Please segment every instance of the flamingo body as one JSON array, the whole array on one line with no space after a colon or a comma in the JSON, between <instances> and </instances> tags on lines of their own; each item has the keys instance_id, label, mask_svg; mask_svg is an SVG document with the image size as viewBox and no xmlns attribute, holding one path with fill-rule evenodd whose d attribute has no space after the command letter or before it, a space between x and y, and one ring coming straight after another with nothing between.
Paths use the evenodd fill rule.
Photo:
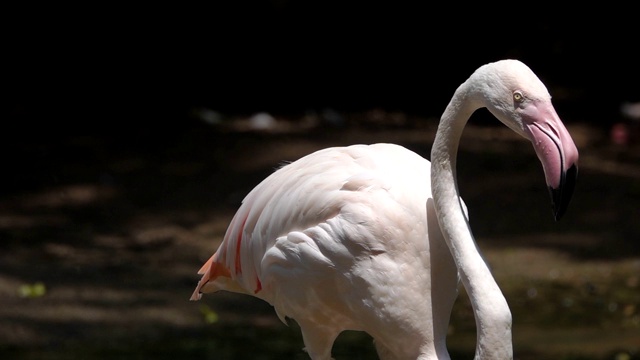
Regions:
<instances>
[{"instance_id":1,"label":"flamingo body","mask_svg":"<svg viewBox=\"0 0 640 360\"><path fill-rule=\"evenodd\" d=\"M389 144L357 145L319 150L277 170L249 193L232 220L221 245L200 270L202 277L191 299L200 299L202 293L224 290L253 295L270 303L283 321L287 317L296 320L300 326L307 352L312 359L330 359L333 341L343 330L362 330L373 336L380 359L450 359L446 347L446 335L451 311L460 279L472 302L477 328L476 359L512 359L511 314L505 299L480 254L471 233L465 206L458 194L455 173L457 146L466 121L477 108L485 107L507 126L532 142L543 167L552 198L555 219L562 217L573 191L578 155L575 145L553 108L547 90L529 68L516 60L505 60L482 66L458 88L442 116L429 161L401 146Z\"/></svg>"},{"instance_id":2,"label":"flamingo body","mask_svg":"<svg viewBox=\"0 0 640 360\"><path fill-rule=\"evenodd\" d=\"M429 225L426 203L430 196L430 164L426 159L403 147L391 144L375 144L323 149L283 167L267 178L249 193L230 224L222 244L214 256L216 267L222 267L234 280L230 287L226 277L223 282L209 281L194 293L227 290L255 295L273 305L280 318L289 317L297 320L303 333L307 350L313 357L316 353L328 356L334 340L343 330L364 330L376 338L378 347L384 346L394 353L407 353L406 358L417 358L421 344L443 342L448 326L448 316L437 324L432 324L434 305L449 313L457 292L457 272L434 217ZM423 295L432 293L432 273L438 274L437 302L432 305L432 298ZM430 226L435 239L428 242Z\"/></svg>"}]
</instances>

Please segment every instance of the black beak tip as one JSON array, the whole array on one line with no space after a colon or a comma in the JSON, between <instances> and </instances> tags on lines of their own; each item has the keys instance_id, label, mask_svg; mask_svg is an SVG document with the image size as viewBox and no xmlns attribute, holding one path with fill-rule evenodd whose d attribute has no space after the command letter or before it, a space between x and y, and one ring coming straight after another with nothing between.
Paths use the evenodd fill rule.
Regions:
<instances>
[{"instance_id":1,"label":"black beak tip","mask_svg":"<svg viewBox=\"0 0 640 360\"><path fill-rule=\"evenodd\" d=\"M574 163L566 172L563 172L560 183L557 189L549 188L550 194L552 199L552 203L554 218L558 222L567 210L567 209L574 191L577 178L578 168Z\"/></svg>"}]
</instances>

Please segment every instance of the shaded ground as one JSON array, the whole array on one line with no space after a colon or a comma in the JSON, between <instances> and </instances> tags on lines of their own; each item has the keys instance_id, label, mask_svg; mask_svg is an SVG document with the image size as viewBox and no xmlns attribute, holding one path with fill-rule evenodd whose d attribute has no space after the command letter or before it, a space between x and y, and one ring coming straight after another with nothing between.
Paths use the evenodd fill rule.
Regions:
<instances>
[{"instance_id":1,"label":"shaded ground","mask_svg":"<svg viewBox=\"0 0 640 360\"><path fill-rule=\"evenodd\" d=\"M283 123L271 132L247 131L249 123L234 120L215 127L195 120L155 135L140 127L125 137L111 137L100 134L70 134L62 139L39 138L16 145L27 157L5 162L9 182L0 199L0 357L21 359L118 358L304 359L301 338L294 324L284 327L267 304L249 297L219 293L196 303L188 301L198 279L195 272L214 250L242 197L282 161L291 160L326 146L385 141L401 144L428 158L436 121L380 111L362 114L343 114L345 122L332 127L312 116ZM515 355L519 359L640 359L640 224L637 219L640 197L640 149L637 144L622 148L610 146L603 130L579 124L568 126L581 152L579 181L574 199L565 218L557 224L552 219L543 176L531 147L506 129L489 126L469 126L459 156L460 189L468 205L475 235L514 313ZM454 358L472 358L475 341L474 322L466 297L462 292L453 315L449 345ZM333 355L338 359L368 359L377 358L368 336L350 331L339 338ZM42 282L44 293L34 284Z\"/></svg>"}]
</instances>

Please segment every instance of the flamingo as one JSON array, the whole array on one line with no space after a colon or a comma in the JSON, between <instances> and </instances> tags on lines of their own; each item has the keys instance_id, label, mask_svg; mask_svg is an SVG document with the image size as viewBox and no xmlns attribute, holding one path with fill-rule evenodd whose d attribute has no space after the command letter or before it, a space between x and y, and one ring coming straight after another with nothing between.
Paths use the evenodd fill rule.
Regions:
<instances>
[{"instance_id":1,"label":"flamingo","mask_svg":"<svg viewBox=\"0 0 640 360\"><path fill-rule=\"evenodd\" d=\"M542 165L551 196L553 216L557 222L564 213L572 195L577 174L578 150L554 108L548 90L528 66L517 60L502 60L481 66L456 90L441 118L432 149L430 162L408 149L392 144L356 145L319 150L279 169L265 179L248 194L230 223L221 245L197 273L202 276L190 300L198 300L205 293L223 290L251 295L269 302L282 322L291 317L299 324L307 354L313 359L330 359L333 342L343 330L361 330L371 335L380 359L450 359L446 346L448 324L460 280L470 298L476 322L477 335L475 359L513 359L511 312L505 298L478 249L469 226L466 206L459 196L456 179L456 155L463 128L474 110L485 107L508 127L531 142Z\"/></svg>"}]
</instances>

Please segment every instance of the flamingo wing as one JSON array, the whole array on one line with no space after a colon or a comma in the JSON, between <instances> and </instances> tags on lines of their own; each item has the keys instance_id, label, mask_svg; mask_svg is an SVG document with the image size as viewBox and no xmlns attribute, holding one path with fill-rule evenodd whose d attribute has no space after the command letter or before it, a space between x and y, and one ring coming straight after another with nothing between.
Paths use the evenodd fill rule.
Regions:
<instances>
[{"instance_id":1,"label":"flamingo wing","mask_svg":"<svg viewBox=\"0 0 640 360\"><path fill-rule=\"evenodd\" d=\"M381 204L371 204L366 198L371 191L397 192L396 196L400 196L396 178L405 176L398 172L394 172L393 167L407 168L407 164L402 164L402 158L417 162L411 169L413 178L420 179L415 173L423 172L420 187L424 188L423 201L428 197L428 163L422 157L399 146L391 144L376 144L323 149L302 158L277 170L258 185L245 198L241 206L231 221L220 247L198 272L203 276L191 299L198 300L202 293L220 290L229 290L258 296L263 289L265 267L277 264L283 265L273 247L308 255L305 262L299 257L299 262L308 267L310 259L315 259L320 267L331 267L334 260L322 254L330 251L319 247L316 240L301 241L301 233L342 214L344 218L349 211L374 212ZM364 246L372 249L382 244L361 243L356 246ZM373 241L372 237L360 236L360 241ZM333 248L335 254L351 250ZM297 268L301 265L290 263L287 267ZM409 220L400 218L403 223ZM354 228L350 234L357 233ZM294 261L289 257L287 261Z\"/></svg>"}]
</instances>

